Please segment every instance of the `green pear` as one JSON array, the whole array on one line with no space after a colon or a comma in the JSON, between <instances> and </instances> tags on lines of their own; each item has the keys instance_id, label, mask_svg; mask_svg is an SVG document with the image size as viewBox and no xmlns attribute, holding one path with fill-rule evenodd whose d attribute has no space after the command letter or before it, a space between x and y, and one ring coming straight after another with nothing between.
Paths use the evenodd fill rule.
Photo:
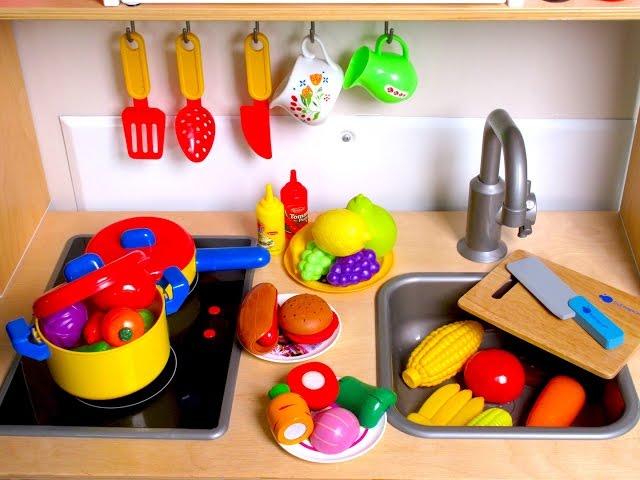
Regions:
<instances>
[{"instance_id":1,"label":"green pear","mask_svg":"<svg viewBox=\"0 0 640 480\"><path fill-rule=\"evenodd\" d=\"M397 227L393 218L389 212L382 207L375 204L363 194L359 194L349 201L346 208L351 211L361 216L364 220L368 228L371 239L365 243L365 247L374 250L378 258L381 258L392 250L395 244L397 236Z\"/></svg>"}]
</instances>

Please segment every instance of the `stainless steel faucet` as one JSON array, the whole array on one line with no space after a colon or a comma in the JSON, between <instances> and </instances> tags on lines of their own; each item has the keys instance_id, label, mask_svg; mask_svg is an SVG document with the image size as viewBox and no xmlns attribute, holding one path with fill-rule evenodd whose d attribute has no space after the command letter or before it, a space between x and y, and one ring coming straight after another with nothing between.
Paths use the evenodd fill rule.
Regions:
<instances>
[{"instance_id":1,"label":"stainless steel faucet","mask_svg":"<svg viewBox=\"0 0 640 480\"><path fill-rule=\"evenodd\" d=\"M504 257L508 251L506 245L501 239L501 225L519 228L518 236L523 238L532 233L532 226L535 222L537 209L535 195L531 191L531 183L527 178L527 162L524 142L521 133L506 110L498 109L490 113L486 120L484 128L480 174L472 179L470 183L465 237L458 242L458 251L463 257L476 262L487 263L494 262ZM505 182L499 176L501 150L504 154L506 187Z\"/></svg>"}]
</instances>

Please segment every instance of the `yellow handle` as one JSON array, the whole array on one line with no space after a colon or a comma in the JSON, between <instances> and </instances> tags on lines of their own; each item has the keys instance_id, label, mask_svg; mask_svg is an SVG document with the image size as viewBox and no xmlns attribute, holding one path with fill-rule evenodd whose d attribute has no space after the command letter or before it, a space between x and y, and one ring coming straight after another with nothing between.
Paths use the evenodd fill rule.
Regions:
<instances>
[{"instance_id":1,"label":"yellow handle","mask_svg":"<svg viewBox=\"0 0 640 480\"><path fill-rule=\"evenodd\" d=\"M190 100L200 99L203 95L204 91L204 83L200 45L198 37L192 33L187 33L188 44L184 42L183 34L178 35L175 42L176 46L177 63L180 87L182 93L184 97ZM194 47L189 50L188 45Z\"/></svg>"},{"instance_id":2,"label":"yellow handle","mask_svg":"<svg viewBox=\"0 0 640 480\"><path fill-rule=\"evenodd\" d=\"M133 41L129 42L126 33L120 37L120 51L127 92L131 98L139 100L148 97L150 90L150 83L147 62L145 45L143 37L138 32L130 32L130 36Z\"/></svg>"},{"instance_id":3,"label":"yellow handle","mask_svg":"<svg viewBox=\"0 0 640 480\"><path fill-rule=\"evenodd\" d=\"M263 46L258 50L253 49L253 34L249 34L245 39L244 45L248 90L251 97L255 100L266 100L271 96L272 90L270 64L269 43L267 37L261 33L257 33L257 39Z\"/></svg>"}]
</instances>

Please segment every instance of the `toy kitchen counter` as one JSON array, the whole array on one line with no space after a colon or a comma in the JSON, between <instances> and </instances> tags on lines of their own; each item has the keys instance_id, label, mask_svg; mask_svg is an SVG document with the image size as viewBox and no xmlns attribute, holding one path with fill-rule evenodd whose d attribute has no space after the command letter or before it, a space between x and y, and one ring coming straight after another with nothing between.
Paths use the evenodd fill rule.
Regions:
<instances>
[{"instance_id":1,"label":"toy kitchen counter","mask_svg":"<svg viewBox=\"0 0 640 480\"><path fill-rule=\"evenodd\" d=\"M388 426L385 436L371 453L344 464L327 465L306 463L284 452L273 442L264 414L268 400L264 393L287 374L289 366L268 363L243 352L236 386L229 430L217 440L138 440L38 437L0 437L0 477L17 478L81 477L91 471L91 478L183 478L207 477L226 478L471 478L536 477L627 478L637 475L640 459L632 455L640 437L638 426L621 438L605 441L451 440L417 439ZM635 295L640 295L640 280L617 212L559 212L539 214L535 235L519 240L514 233L505 232L503 236L510 250L525 249ZM78 213L51 212L46 215L10 285L0 301L0 318L5 320L21 316L29 317L33 300L43 292L67 240L77 234L92 234L106 225L131 214L110 212ZM406 272L485 272L492 267L467 261L456 252L456 243L464 233L465 213L416 212L395 214L399 232L394 265L387 279ZM360 292L324 295L344 321L341 340L319 359L333 366L337 375L349 374L371 383L376 383L374 287ZM172 213L153 213L176 221L194 235L254 235L255 225L254 213ZM271 282L283 293L303 292L303 288L287 276L278 257L269 266L255 272L254 283ZM4 378L15 356L6 336L0 336L0 378ZM636 385L640 384L640 355L636 355L628 365Z\"/></svg>"}]
</instances>

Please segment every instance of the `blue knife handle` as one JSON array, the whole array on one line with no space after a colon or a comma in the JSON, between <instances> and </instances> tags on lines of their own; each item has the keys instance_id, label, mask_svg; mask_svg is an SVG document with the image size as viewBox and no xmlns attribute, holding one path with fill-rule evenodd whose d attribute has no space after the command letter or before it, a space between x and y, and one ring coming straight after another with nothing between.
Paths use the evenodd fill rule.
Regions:
<instances>
[{"instance_id":1,"label":"blue knife handle","mask_svg":"<svg viewBox=\"0 0 640 480\"><path fill-rule=\"evenodd\" d=\"M614 349L621 345L624 341L624 332L605 315L601 312L585 298L582 296L577 296L570 299L568 303L570 307L576 314L575 321L600 344L606 349Z\"/></svg>"}]
</instances>

